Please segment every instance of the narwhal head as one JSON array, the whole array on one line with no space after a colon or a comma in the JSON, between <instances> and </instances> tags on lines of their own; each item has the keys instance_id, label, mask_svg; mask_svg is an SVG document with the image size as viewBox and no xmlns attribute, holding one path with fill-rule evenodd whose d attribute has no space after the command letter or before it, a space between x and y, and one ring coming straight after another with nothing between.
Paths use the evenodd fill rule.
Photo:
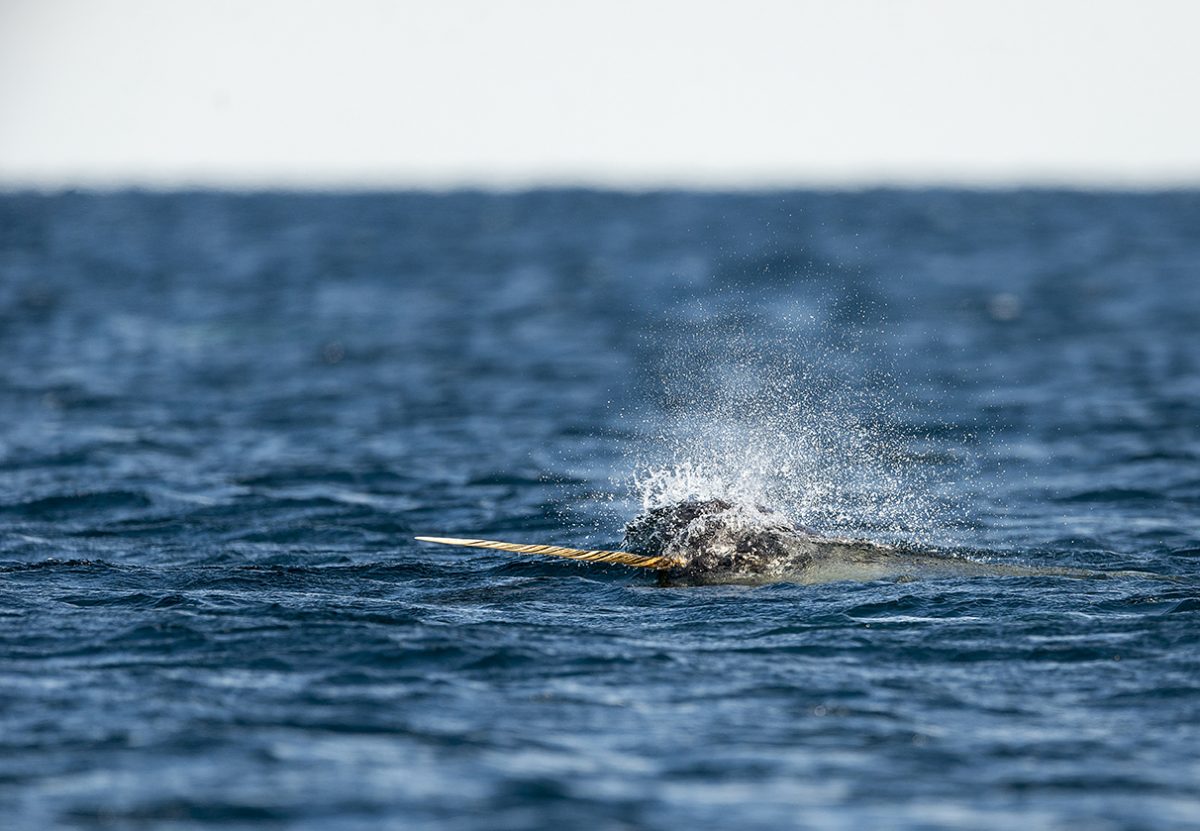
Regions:
<instances>
[{"instance_id":1,"label":"narwhal head","mask_svg":"<svg viewBox=\"0 0 1200 831\"><path fill-rule=\"evenodd\" d=\"M721 499L686 501L651 509L632 520L626 528L622 549L647 556L662 556L680 564L679 568L691 574L701 574L711 572L761 574L791 555L784 542L799 530L785 518L760 506L737 505Z\"/></svg>"},{"instance_id":2,"label":"narwhal head","mask_svg":"<svg viewBox=\"0 0 1200 831\"><path fill-rule=\"evenodd\" d=\"M577 549L559 546L449 537L416 537L423 541L449 545L499 550L522 554L553 556L594 563L614 564L653 569L689 580L695 578L704 583L708 576L765 575L789 562L794 568L799 558L811 556L803 537L812 535L780 515L759 506L739 505L720 499L686 501L649 510L626 525L623 551Z\"/></svg>"}]
</instances>

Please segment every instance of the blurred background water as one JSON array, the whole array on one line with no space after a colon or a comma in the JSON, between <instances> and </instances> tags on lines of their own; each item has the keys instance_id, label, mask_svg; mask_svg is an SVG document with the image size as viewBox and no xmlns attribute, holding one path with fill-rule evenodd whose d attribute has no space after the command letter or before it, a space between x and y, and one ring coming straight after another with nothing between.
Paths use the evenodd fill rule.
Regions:
<instances>
[{"instance_id":1,"label":"blurred background water","mask_svg":"<svg viewBox=\"0 0 1200 831\"><path fill-rule=\"evenodd\" d=\"M0 813L4 827L615 828L629 827L1186 828L1200 818L1200 582L1200 193L906 191L716 193L549 190L520 193L236 194L217 192L0 195ZM826 532L924 543L997 560L1175 574L1181 580L1016 578L660 589L645 575L568 563L420 546L411 535L437 533L608 547L645 501L701 484L759 498Z\"/></svg>"}]
</instances>

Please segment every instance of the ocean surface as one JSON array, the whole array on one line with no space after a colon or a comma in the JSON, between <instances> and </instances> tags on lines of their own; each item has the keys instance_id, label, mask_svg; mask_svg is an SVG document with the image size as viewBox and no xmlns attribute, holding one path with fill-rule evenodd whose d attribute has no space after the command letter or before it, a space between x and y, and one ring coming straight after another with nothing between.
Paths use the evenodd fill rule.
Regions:
<instances>
[{"instance_id":1,"label":"ocean surface","mask_svg":"<svg viewBox=\"0 0 1200 831\"><path fill-rule=\"evenodd\" d=\"M1200 194L909 191L631 194L566 190L507 194L6 194L0 207L0 828L647 829L1179 829L1200 827ZM1152 574L1079 580L1049 575L664 588L644 571L415 543L417 533L615 548L623 525L645 507L707 493L765 505L826 533L911 543L986 561Z\"/></svg>"}]
</instances>

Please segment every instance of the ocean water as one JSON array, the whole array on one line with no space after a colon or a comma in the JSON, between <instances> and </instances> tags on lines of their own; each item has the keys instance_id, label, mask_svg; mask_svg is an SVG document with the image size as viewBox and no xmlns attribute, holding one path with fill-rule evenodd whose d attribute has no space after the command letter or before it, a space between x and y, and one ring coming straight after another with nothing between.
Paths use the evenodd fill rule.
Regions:
<instances>
[{"instance_id":1,"label":"ocean water","mask_svg":"<svg viewBox=\"0 0 1200 831\"><path fill-rule=\"evenodd\" d=\"M609 193L578 190L501 194L6 194L0 205L0 828L641 828L1182 829L1200 827L1200 193L873 191L854 193ZM613 548L625 522L646 506L714 492L765 505L828 533L910 542L989 561L1163 574L1086 580L1047 576L660 588L646 572L414 543L416 533Z\"/></svg>"}]
</instances>

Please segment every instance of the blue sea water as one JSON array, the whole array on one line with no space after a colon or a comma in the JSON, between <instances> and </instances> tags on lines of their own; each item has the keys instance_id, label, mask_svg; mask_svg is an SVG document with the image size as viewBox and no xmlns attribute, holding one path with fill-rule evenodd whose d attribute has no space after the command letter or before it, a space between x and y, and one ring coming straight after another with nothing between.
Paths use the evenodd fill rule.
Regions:
<instances>
[{"instance_id":1,"label":"blue sea water","mask_svg":"<svg viewBox=\"0 0 1200 831\"><path fill-rule=\"evenodd\" d=\"M956 192L612 193L577 190L500 194L6 194L0 205L0 828L643 828L1180 829L1200 826L1200 193ZM643 504L709 488L761 501L825 532L928 545L991 561L1165 574L1085 580L1043 576L661 588L645 572L418 544L415 533L611 547Z\"/></svg>"}]
</instances>

